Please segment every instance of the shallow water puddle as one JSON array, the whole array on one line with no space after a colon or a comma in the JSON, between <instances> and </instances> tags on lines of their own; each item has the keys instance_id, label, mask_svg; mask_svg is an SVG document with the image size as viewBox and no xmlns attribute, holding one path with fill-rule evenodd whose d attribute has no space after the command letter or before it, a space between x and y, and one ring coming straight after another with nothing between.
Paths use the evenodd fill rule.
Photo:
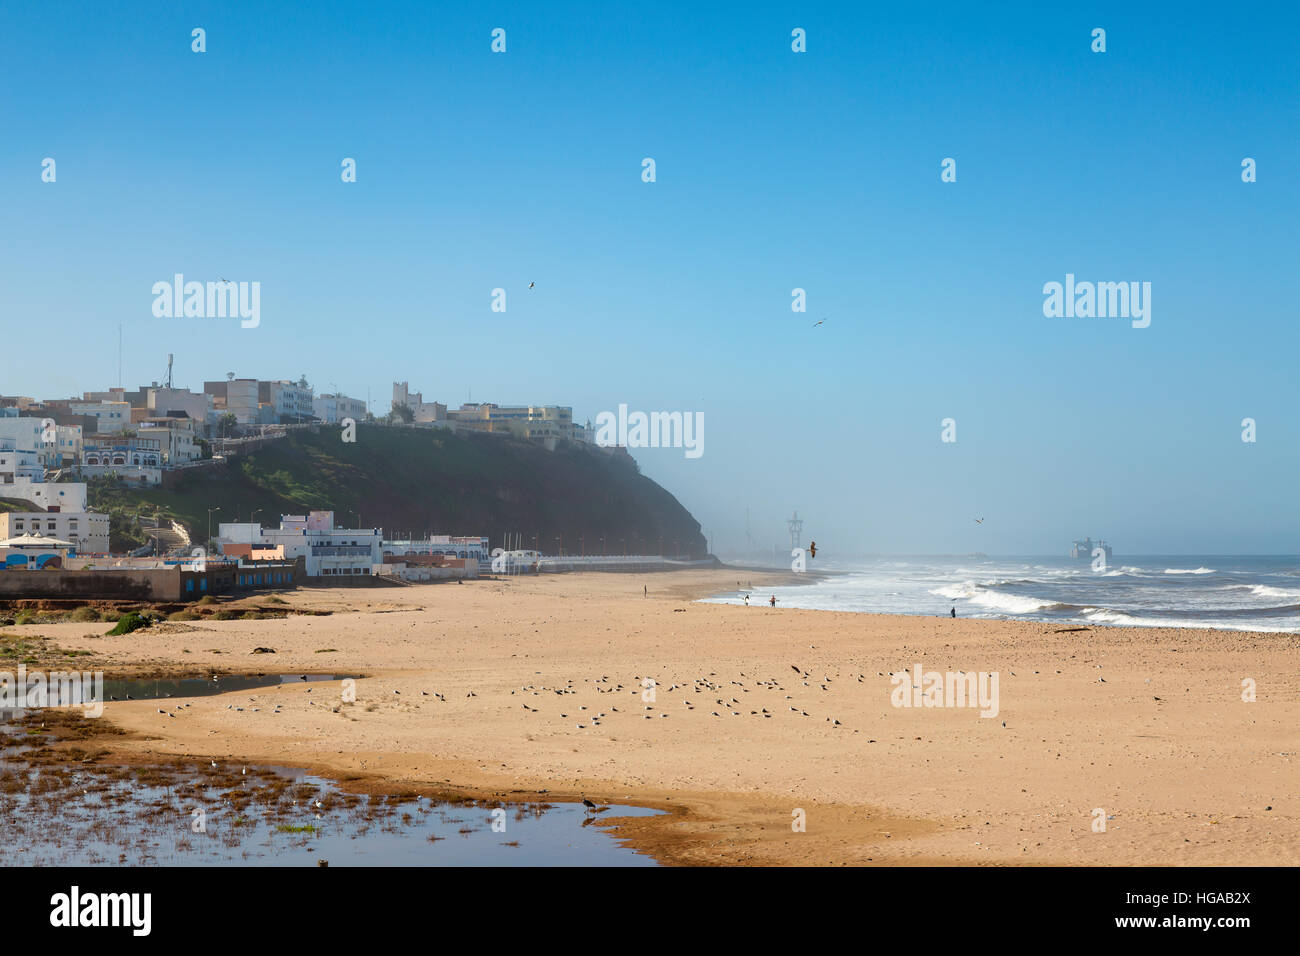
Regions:
<instances>
[{"instance_id":1,"label":"shallow water puddle","mask_svg":"<svg viewBox=\"0 0 1300 956\"><path fill-rule=\"evenodd\" d=\"M29 710L23 718L0 729L0 814L9 847L6 865L319 865L418 866L551 866L556 865L655 866L654 859L622 846L599 825L603 817L654 815L653 809L613 806L599 814L576 804L494 804L483 802L447 803L414 792L401 796L346 794L332 781L290 768L256 767L201 758L134 767L99 762L92 751L77 749L79 722L50 711ZM55 740L73 745L70 750L50 746Z\"/></svg>"},{"instance_id":2,"label":"shallow water puddle","mask_svg":"<svg viewBox=\"0 0 1300 956\"><path fill-rule=\"evenodd\" d=\"M104 700L142 700L209 696L230 692L243 691L289 684L344 680L348 678L358 679L358 675L296 674L220 675L204 678L107 680L103 684Z\"/></svg>"}]
</instances>

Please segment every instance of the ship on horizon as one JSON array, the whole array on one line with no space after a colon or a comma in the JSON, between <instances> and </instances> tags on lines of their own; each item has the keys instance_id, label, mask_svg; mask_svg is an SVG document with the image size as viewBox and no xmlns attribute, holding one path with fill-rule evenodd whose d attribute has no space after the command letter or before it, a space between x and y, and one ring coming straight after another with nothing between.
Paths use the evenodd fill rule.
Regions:
<instances>
[{"instance_id":1,"label":"ship on horizon","mask_svg":"<svg viewBox=\"0 0 1300 956\"><path fill-rule=\"evenodd\" d=\"M1110 565L1112 554L1111 546L1101 539L1095 542L1089 537L1082 540L1075 540L1072 544L1070 555L1071 559L1091 561L1093 557L1094 550L1101 549L1104 555L1106 564Z\"/></svg>"}]
</instances>

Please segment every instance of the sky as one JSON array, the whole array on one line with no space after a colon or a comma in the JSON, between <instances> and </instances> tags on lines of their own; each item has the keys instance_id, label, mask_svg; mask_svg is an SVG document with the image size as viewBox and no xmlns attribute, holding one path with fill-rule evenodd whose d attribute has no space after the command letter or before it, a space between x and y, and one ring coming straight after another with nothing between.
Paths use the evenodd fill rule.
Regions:
<instances>
[{"instance_id":1,"label":"sky","mask_svg":"<svg viewBox=\"0 0 1300 956\"><path fill-rule=\"evenodd\" d=\"M161 380L172 352L179 386L235 375L308 380L388 408L393 381L407 381L429 401L570 405L580 421L618 408L704 415L703 455L688 459L681 448L634 449L639 464L699 519L719 553L745 547L746 523L761 548L788 541L784 521L796 508L822 552L1064 554L1075 537L1104 537L1125 554L1300 553L1297 240L1300 74L1294 40L1300 15L1281 4L1228 9L1192 4L806 4L342 3L125 3L9 4L0 14L0 205L0 393L55 399L118 385L118 327L125 387ZM261 322L153 316L153 284L174 276L261 283ZM1073 273L1079 281L1152 283L1149 328L1122 318L1045 317L1043 286ZM807 312L791 311L793 289L805 289ZM956 182L941 181L943 159L956 160ZM1241 181L1245 157L1255 159L1257 182ZM356 160L356 182L342 182L343 159ZM1243 418L1256 420L1255 442L1242 442ZM194 28L206 30L206 52L192 51ZM491 51L495 28L505 29L506 52ZM42 182L43 159L55 159L55 182ZM506 290L506 311L491 310L496 288Z\"/></svg>"}]
</instances>

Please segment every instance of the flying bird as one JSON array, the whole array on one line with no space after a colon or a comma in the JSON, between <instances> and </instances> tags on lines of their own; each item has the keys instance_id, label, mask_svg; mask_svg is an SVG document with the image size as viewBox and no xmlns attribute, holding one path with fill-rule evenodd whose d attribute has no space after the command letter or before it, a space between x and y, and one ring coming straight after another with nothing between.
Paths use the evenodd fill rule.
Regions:
<instances>
[{"instance_id":1,"label":"flying bird","mask_svg":"<svg viewBox=\"0 0 1300 956\"><path fill-rule=\"evenodd\" d=\"M982 524L985 519L983 518L980 518L976 519L972 519L978 524Z\"/></svg>"},{"instance_id":2,"label":"flying bird","mask_svg":"<svg viewBox=\"0 0 1300 956\"><path fill-rule=\"evenodd\" d=\"M528 286L528 289L533 289L535 286L535 282L530 282Z\"/></svg>"},{"instance_id":3,"label":"flying bird","mask_svg":"<svg viewBox=\"0 0 1300 956\"><path fill-rule=\"evenodd\" d=\"M823 324L827 320L824 318L820 320L814 324L813 328L815 328Z\"/></svg>"},{"instance_id":4,"label":"flying bird","mask_svg":"<svg viewBox=\"0 0 1300 956\"><path fill-rule=\"evenodd\" d=\"M815 540L810 542L809 551L809 557L815 558L817 550Z\"/></svg>"}]
</instances>

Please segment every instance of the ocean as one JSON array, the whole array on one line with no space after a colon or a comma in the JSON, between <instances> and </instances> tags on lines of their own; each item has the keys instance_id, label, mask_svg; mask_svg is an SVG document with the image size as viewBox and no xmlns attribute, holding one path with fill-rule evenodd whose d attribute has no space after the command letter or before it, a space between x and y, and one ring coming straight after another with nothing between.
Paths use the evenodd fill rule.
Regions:
<instances>
[{"instance_id":1,"label":"ocean","mask_svg":"<svg viewBox=\"0 0 1300 956\"><path fill-rule=\"evenodd\" d=\"M774 593L780 607L898 614L947 615L954 606L959 617L1043 621L1074 624L1206 628L1264 632L1300 632L1300 556L1116 556L1105 571L1093 571L1089 562L1042 556L902 557L835 561L818 557L809 569L834 573L800 585L750 592L751 606L763 606ZM717 603L743 603L744 587L706 600Z\"/></svg>"}]
</instances>

